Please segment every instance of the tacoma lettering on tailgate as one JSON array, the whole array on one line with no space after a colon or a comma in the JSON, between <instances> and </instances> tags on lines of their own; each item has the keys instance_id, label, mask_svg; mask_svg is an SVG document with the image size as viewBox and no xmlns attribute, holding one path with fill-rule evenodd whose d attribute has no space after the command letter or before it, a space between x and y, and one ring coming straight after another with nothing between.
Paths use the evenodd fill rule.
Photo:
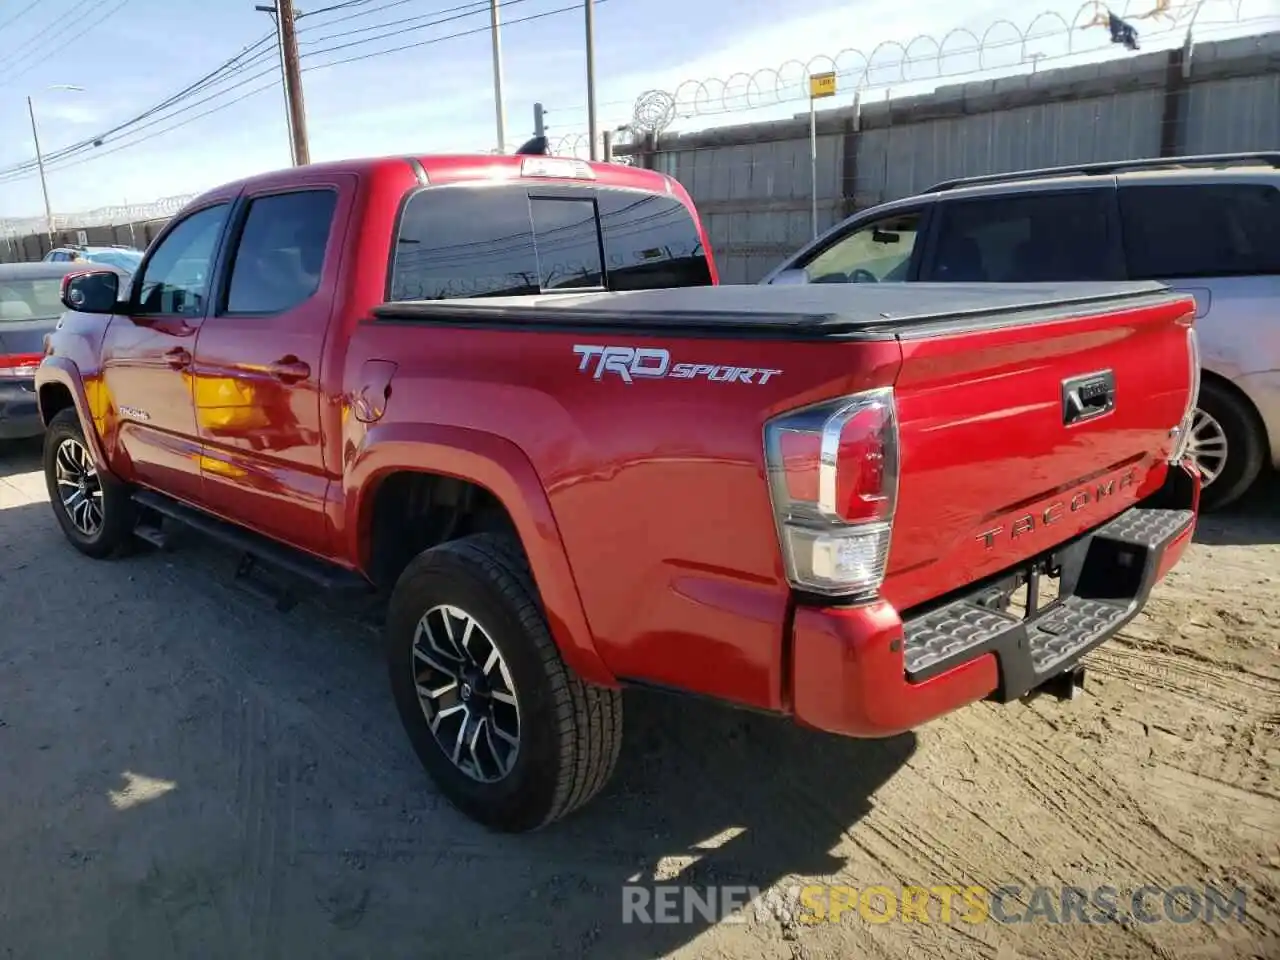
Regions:
<instances>
[{"instance_id":1,"label":"tacoma lettering on tailgate","mask_svg":"<svg viewBox=\"0 0 1280 960\"><path fill-rule=\"evenodd\" d=\"M1037 510L1016 515L1010 519L1008 525L998 525L978 533L975 538L984 544L986 549L993 549L998 539L1016 539L1030 535L1043 528L1055 524L1071 513L1075 513L1092 503L1097 503L1134 484L1137 479L1136 470L1131 469L1118 477L1111 477L1077 489L1069 498L1056 500Z\"/></svg>"}]
</instances>

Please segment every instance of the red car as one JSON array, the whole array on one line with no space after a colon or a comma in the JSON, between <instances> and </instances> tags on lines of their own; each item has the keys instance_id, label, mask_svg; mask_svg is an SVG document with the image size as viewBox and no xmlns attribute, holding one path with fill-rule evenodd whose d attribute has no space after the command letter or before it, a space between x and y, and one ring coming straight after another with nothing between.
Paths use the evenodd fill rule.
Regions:
<instances>
[{"instance_id":1,"label":"red car","mask_svg":"<svg viewBox=\"0 0 1280 960\"><path fill-rule=\"evenodd\" d=\"M37 375L52 509L71 543L87 555L105 557L137 535L162 543L161 516L191 524L243 549L248 582L272 564L329 586L388 591L387 655L392 689L409 737L442 791L471 816L504 830L534 829L586 803L607 781L620 749L623 685L659 686L793 717L803 724L852 736L890 736L976 700L1073 689L1082 656L1132 618L1192 537L1199 486L1182 455L1197 384L1192 300L1149 284L1049 286L719 287L696 212L678 183L651 171L539 157L418 157L307 166L228 185L195 200L154 242L121 305L114 273L85 272L65 284L66 317Z\"/></svg>"}]
</instances>

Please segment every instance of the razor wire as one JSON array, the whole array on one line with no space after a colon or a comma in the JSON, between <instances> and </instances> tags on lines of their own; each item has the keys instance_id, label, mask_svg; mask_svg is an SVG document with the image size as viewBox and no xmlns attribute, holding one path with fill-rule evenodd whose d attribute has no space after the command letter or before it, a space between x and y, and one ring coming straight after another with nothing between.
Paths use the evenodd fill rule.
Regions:
<instances>
[{"instance_id":1,"label":"razor wire","mask_svg":"<svg viewBox=\"0 0 1280 960\"><path fill-rule=\"evenodd\" d=\"M12 237L21 235L47 232L51 227L55 231L131 224L167 219L176 213L198 195L193 193L172 196L145 203L105 206L77 213L54 213L51 223L43 217L0 219L0 235Z\"/></svg>"},{"instance_id":2,"label":"razor wire","mask_svg":"<svg viewBox=\"0 0 1280 960\"><path fill-rule=\"evenodd\" d=\"M1005 17L992 22L980 33L962 26L940 35L918 34L907 42L883 41L868 52L850 47L833 54L818 54L806 61L792 59L778 66L737 72L725 78L688 79L671 90L653 89L641 93L634 103L630 130L641 133L660 133L677 120L741 111L806 99L809 78L820 72L833 72L846 81L852 79L854 91L941 79L1012 66L1035 65L1042 60L1077 56L1110 48L1111 42L1078 50L1074 33L1096 26L1105 26L1111 10L1100 0L1082 3L1070 21L1058 12L1047 9L1033 16L1023 28ZM1191 0L1172 7L1170 0L1155 0L1154 8L1146 12L1130 12L1136 1L1148 5L1152 0L1126 0L1120 20L1166 20L1169 25L1162 34L1186 25L1189 31L1197 22L1202 8L1209 6L1228 7L1230 18L1211 22L1241 24L1244 0ZM1050 58L1029 49L1032 43L1065 35L1067 52ZM977 56L978 69L948 74L943 66L946 57ZM1017 61L995 64L989 61L997 52L1016 48Z\"/></svg>"}]
</instances>

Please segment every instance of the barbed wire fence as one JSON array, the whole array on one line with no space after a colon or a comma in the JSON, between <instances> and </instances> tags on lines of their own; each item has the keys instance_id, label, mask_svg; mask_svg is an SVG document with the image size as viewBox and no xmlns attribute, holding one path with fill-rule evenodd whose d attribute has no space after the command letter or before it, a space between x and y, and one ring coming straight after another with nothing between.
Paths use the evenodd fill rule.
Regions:
<instances>
[{"instance_id":1,"label":"barbed wire fence","mask_svg":"<svg viewBox=\"0 0 1280 960\"><path fill-rule=\"evenodd\" d=\"M646 137L659 137L679 122L701 118L712 119L793 104L807 103L812 75L834 72L840 93L860 102L875 90L887 95L934 81L983 79L995 73L1030 72L1095 60L1118 49L1106 30L1108 5L1096 0L1082 3L1070 19L1051 9L1033 14L1023 27L1003 17L979 31L960 26L938 35L921 33L906 42L887 40L866 51L854 48L732 74L728 76L684 80L671 89L647 89L629 103L631 119L614 130L615 144L624 147ZM1277 13L1247 16L1250 0L1187 0L1175 5L1169 0L1126 0L1118 16L1127 23L1157 22L1162 28L1142 35L1142 49L1184 44L1191 48L1193 36L1208 39L1230 29L1280 22ZM553 139L551 149L562 156L588 157L591 142L586 133L571 133ZM1082 45L1078 34L1090 29L1097 41ZM586 110L584 105L556 106L558 113ZM1040 47L1056 40L1059 50L1049 54ZM618 107L626 102L618 101L601 106Z\"/></svg>"},{"instance_id":2,"label":"barbed wire fence","mask_svg":"<svg viewBox=\"0 0 1280 960\"><path fill-rule=\"evenodd\" d=\"M809 115L653 137L628 149L641 165L675 177L689 192L698 207L724 282L752 283L818 234L859 210L916 194L947 179L1090 162L1201 154L1280 150L1280 31L1202 44L1190 72L1184 47L1145 53L1111 63L1064 69L995 84L944 87L926 95L839 106L816 114L816 137L811 141Z\"/></svg>"}]
</instances>

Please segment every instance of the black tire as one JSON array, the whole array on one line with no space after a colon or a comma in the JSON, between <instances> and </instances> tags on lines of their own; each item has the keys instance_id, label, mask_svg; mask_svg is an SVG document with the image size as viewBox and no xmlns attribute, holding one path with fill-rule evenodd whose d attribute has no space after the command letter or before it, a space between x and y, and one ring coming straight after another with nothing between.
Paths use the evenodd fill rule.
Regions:
<instances>
[{"instance_id":1,"label":"black tire","mask_svg":"<svg viewBox=\"0 0 1280 960\"><path fill-rule=\"evenodd\" d=\"M131 544L136 512L129 489L111 477L94 473L100 493L102 521L93 535L78 528L63 500L58 480L57 465L58 452L65 441L72 440L85 450L90 450L74 408L65 408L57 413L48 425L44 438L43 457L44 474L53 512L67 539L79 552L96 559L102 559Z\"/></svg>"},{"instance_id":2,"label":"black tire","mask_svg":"<svg viewBox=\"0 0 1280 960\"><path fill-rule=\"evenodd\" d=\"M1201 491L1201 508L1206 512L1222 509L1238 500L1256 481L1262 470L1266 453L1263 427L1253 409L1233 391L1211 380L1202 383L1197 407L1220 425L1227 442L1226 461L1217 477Z\"/></svg>"},{"instance_id":3,"label":"black tire","mask_svg":"<svg viewBox=\"0 0 1280 960\"><path fill-rule=\"evenodd\" d=\"M550 634L524 555L516 539L509 534L483 533L439 545L418 555L399 578L390 600L387 622L387 656L392 690L404 727L423 765L449 801L473 819L496 830L519 832L537 829L568 814L594 797L608 781L618 758L622 733L621 692L586 684L566 667ZM441 604L463 610L478 623L505 662L519 706L519 748L508 772L500 779L482 783L456 765L433 734L417 690L414 645L420 619Z\"/></svg>"}]
</instances>

